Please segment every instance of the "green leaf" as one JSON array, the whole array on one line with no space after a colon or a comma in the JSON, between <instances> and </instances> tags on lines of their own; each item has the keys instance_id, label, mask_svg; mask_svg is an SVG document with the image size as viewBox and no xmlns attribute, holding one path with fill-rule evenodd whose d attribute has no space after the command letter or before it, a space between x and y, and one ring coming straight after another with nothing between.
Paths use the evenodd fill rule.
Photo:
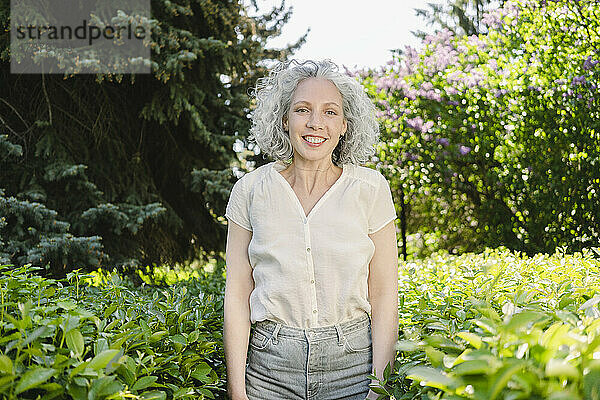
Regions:
<instances>
[{"instance_id":1,"label":"green leaf","mask_svg":"<svg viewBox=\"0 0 600 400\"><path fill-rule=\"evenodd\" d=\"M481 319L477 319L473 320L473 324L474 323L479 327L485 330L490 333L495 335L497 332L496 324L491 320L486 318L479 318Z\"/></svg>"},{"instance_id":2,"label":"green leaf","mask_svg":"<svg viewBox=\"0 0 600 400\"><path fill-rule=\"evenodd\" d=\"M194 331L190 333L187 340L190 344L195 342L198 340L199 336L199 332L198 331Z\"/></svg>"},{"instance_id":3,"label":"green leaf","mask_svg":"<svg viewBox=\"0 0 600 400\"><path fill-rule=\"evenodd\" d=\"M583 377L583 395L585 399L592 400L600 400L600 361L595 360L587 367L588 371Z\"/></svg>"},{"instance_id":4,"label":"green leaf","mask_svg":"<svg viewBox=\"0 0 600 400\"><path fill-rule=\"evenodd\" d=\"M384 371L383 376L385 381L387 381L390 379L391 369L391 365L392 364L388 363L385 368Z\"/></svg>"},{"instance_id":5,"label":"green leaf","mask_svg":"<svg viewBox=\"0 0 600 400\"><path fill-rule=\"evenodd\" d=\"M384 395L389 394L385 389L380 386L370 386L371 391L372 391L377 394L382 394Z\"/></svg>"},{"instance_id":6,"label":"green leaf","mask_svg":"<svg viewBox=\"0 0 600 400\"><path fill-rule=\"evenodd\" d=\"M429 367L419 366L410 369L407 373L406 378L418 381L423 386L428 386L444 390L450 388L458 387L456 379L443 374L438 370Z\"/></svg>"},{"instance_id":7,"label":"green leaf","mask_svg":"<svg viewBox=\"0 0 600 400\"><path fill-rule=\"evenodd\" d=\"M572 298L567 295L566 295L562 297L558 305L558 308L562 310L563 309L567 306L575 302L575 299Z\"/></svg>"},{"instance_id":8,"label":"green leaf","mask_svg":"<svg viewBox=\"0 0 600 400\"><path fill-rule=\"evenodd\" d=\"M103 351L92 359L88 365L88 367L92 369L97 371L101 369L106 367L111 360L119 356L120 350L116 349L109 349Z\"/></svg>"},{"instance_id":9,"label":"green leaf","mask_svg":"<svg viewBox=\"0 0 600 400\"><path fill-rule=\"evenodd\" d=\"M62 330L66 333L73 329L77 328L79 324L81 318L68 314L61 325Z\"/></svg>"},{"instance_id":10,"label":"green leaf","mask_svg":"<svg viewBox=\"0 0 600 400\"><path fill-rule=\"evenodd\" d=\"M193 393L193 389L188 387L184 387L174 391L173 395L173 399L178 399L183 397L188 396Z\"/></svg>"},{"instance_id":11,"label":"green leaf","mask_svg":"<svg viewBox=\"0 0 600 400\"><path fill-rule=\"evenodd\" d=\"M135 382L135 376L134 372L129 369L126 363L121 365L117 368L117 373L128 386L132 386Z\"/></svg>"},{"instance_id":12,"label":"green leaf","mask_svg":"<svg viewBox=\"0 0 600 400\"><path fill-rule=\"evenodd\" d=\"M82 362L72 369L69 374L69 377L73 378L75 376L81 372L88 366L89 362L85 361L87 362Z\"/></svg>"},{"instance_id":13,"label":"green leaf","mask_svg":"<svg viewBox=\"0 0 600 400\"><path fill-rule=\"evenodd\" d=\"M205 375L209 374L212 369L206 362L202 362L195 368L194 372L200 374Z\"/></svg>"},{"instance_id":14,"label":"green leaf","mask_svg":"<svg viewBox=\"0 0 600 400\"><path fill-rule=\"evenodd\" d=\"M545 313L534 311L524 311L513 315L510 320L505 326L506 331L515 331L525 327L531 323L533 323L547 316Z\"/></svg>"},{"instance_id":15,"label":"green leaf","mask_svg":"<svg viewBox=\"0 0 600 400\"><path fill-rule=\"evenodd\" d=\"M59 389L61 389L63 386L58 383L54 382L49 382L51 383L45 383L39 386L39 388L41 388L44 390L53 391Z\"/></svg>"},{"instance_id":16,"label":"green leaf","mask_svg":"<svg viewBox=\"0 0 600 400\"><path fill-rule=\"evenodd\" d=\"M159 331L152 333L148 340L152 343L161 340L167 333L168 335L168 332L163 330L164 331Z\"/></svg>"},{"instance_id":17,"label":"green leaf","mask_svg":"<svg viewBox=\"0 0 600 400\"><path fill-rule=\"evenodd\" d=\"M18 383L15 389L15 394L19 394L25 391L35 387L43 383L49 379L56 371L55 369L38 367L33 369L28 370L23 376Z\"/></svg>"},{"instance_id":18,"label":"green leaf","mask_svg":"<svg viewBox=\"0 0 600 400\"><path fill-rule=\"evenodd\" d=\"M458 344L444 336L438 335L432 335L423 337L423 341L432 346L438 348L452 350L456 351L457 350L462 351L464 346Z\"/></svg>"},{"instance_id":19,"label":"green leaf","mask_svg":"<svg viewBox=\"0 0 600 400\"><path fill-rule=\"evenodd\" d=\"M420 346L417 341L405 340L398 340L396 344L396 350L403 352L412 352L417 351L420 347Z\"/></svg>"},{"instance_id":20,"label":"green leaf","mask_svg":"<svg viewBox=\"0 0 600 400\"><path fill-rule=\"evenodd\" d=\"M13 374L13 365L12 361L8 356L4 355L0 355L0 372L4 374Z\"/></svg>"},{"instance_id":21,"label":"green leaf","mask_svg":"<svg viewBox=\"0 0 600 400\"><path fill-rule=\"evenodd\" d=\"M170 338L173 342L179 344L183 346L185 346L187 345L187 341L185 337L184 336L180 334L176 334Z\"/></svg>"},{"instance_id":22,"label":"green leaf","mask_svg":"<svg viewBox=\"0 0 600 400\"><path fill-rule=\"evenodd\" d=\"M207 363L203 362L201 362L192 373L191 376L192 377L203 382L204 383L208 383L210 380L207 375L211 372L212 369Z\"/></svg>"},{"instance_id":23,"label":"green leaf","mask_svg":"<svg viewBox=\"0 0 600 400\"><path fill-rule=\"evenodd\" d=\"M495 400L502 391L506 386L513 375L524 367L520 361L515 363L506 365L498 371L492 379L492 383L490 387L489 396L488 395L489 400Z\"/></svg>"},{"instance_id":24,"label":"green leaf","mask_svg":"<svg viewBox=\"0 0 600 400\"><path fill-rule=\"evenodd\" d=\"M561 359L550 359L546 365L545 371L545 375L549 377L565 377L576 378L580 376L579 372L576 367L575 367L566 361Z\"/></svg>"},{"instance_id":25,"label":"green leaf","mask_svg":"<svg viewBox=\"0 0 600 400\"><path fill-rule=\"evenodd\" d=\"M599 302L600 304L600 295L595 295L594 297L588 300L579 307L578 311L581 311L591 307L596 306Z\"/></svg>"},{"instance_id":26,"label":"green leaf","mask_svg":"<svg viewBox=\"0 0 600 400\"><path fill-rule=\"evenodd\" d=\"M431 363L433 366L437 368L442 366L445 354L441 351L436 349L431 346L426 346L425 349L425 353L427 357L427 358Z\"/></svg>"},{"instance_id":27,"label":"green leaf","mask_svg":"<svg viewBox=\"0 0 600 400\"><path fill-rule=\"evenodd\" d=\"M547 398L547 400L582 400L580 396L579 396L575 393L571 391L563 390L565 391L555 391L550 394ZM587 398L587 397L583 399L586 400L595 400L597 399Z\"/></svg>"},{"instance_id":28,"label":"green leaf","mask_svg":"<svg viewBox=\"0 0 600 400\"><path fill-rule=\"evenodd\" d=\"M117 304L111 304L104 312L104 317L106 318L112 314L117 308L118 307Z\"/></svg>"},{"instance_id":29,"label":"green leaf","mask_svg":"<svg viewBox=\"0 0 600 400\"><path fill-rule=\"evenodd\" d=\"M75 400L88 400L87 391L88 393L87 388L78 385L73 382L70 383L66 385L67 393Z\"/></svg>"},{"instance_id":30,"label":"green leaf","mask_svg":"<svg viewBox=\"0 0 600 400\"><path fill-rule=\"evenodd\" d=\"M563 342L564 338L569 332L569 326L561 322L557 321L550 326L543 334L540 340L540 345L550 348L556 348Z\"/></svg>"},{"instance_id":31,"label":"green leaf","mask_svg":"<svg viewBox=\"0 0 600 400\"><path fill-rule=\"evenodd\" d=\"M189 309L180 315L178 319L178 324L181 324L182 322L193 310Z\"/></svg>"},{"instance_id":32,"label":"green leaf","mask_svg":"<svg viewBox=\"0 0 600 400\"><path fill-rule=\"evenodd\" d=\"M69 311L74 309L77 307L75 303L73 301L69 300L64 300L66 301L60 301L56 303L58 307L62 308L67 311Z\"/></svg>"},{"instance_id":33,"label":"green leaf","mask_svg":"<svg viewBox=\"0 0 600 400\"><path fill-rule=\"evenodd\" d=\"M473 333L469 332L458 332L456 335L467 342L476 349L480 349L480 348L482 344L482 339L477 335Z\"/></svg>"},{"instance_id":34,"label":"green leaf","mask_svg":"<svg viewBox=\"0 0 600 400\"><path fill-rule=\"evenodd\" d=\"M206 388L198 388L197 391L202 394L206 397L212 399L216 398L215 397L213 393L211 392Z\"/></svg>"},{"instance_id":35,"label":"green leaf","mask_svg":"<svg viewBox=\"0 0 600 400\"><path fill-rule=\"evenodd\" d=\"M22 347L26 347L27 345L35 340L40 337L45 337L48 333L53 332L51 328L47 326L41 326L36 329L32 332L28 334L26 338L21 345Z\"/></svg>"},{"instance_id":36,"label":"green leaf","mask_svg":"<svg viewBox=\"0 0 600 400\"><path fill-rule=\"evenodd\" d=\"M167 396L165 392L161 391L148 391L141 394L142 399L147 400L166 400Z\"/></svg>"},{"instance_id":37,"label":"green leaf","mask_svg":"<svg viewBox=\"0 0 600 400\"><path fill-rule=\"evenodd\" d=\"M144 376L137 380L135 384L133 385L132 390L141 390L151 386L157 381L158 377L154 376Z\"/></svg>"},{"instance_id":38,"label":"green leaf","mask_svg":"<svg viewBox=\"0 0 600 400\"><path fill-rule=\"evenodd\" d=\"M100 399L106 396L118 393L120 391L123 389L123 385L119 382L114 380L117 378L113 375L114 376L104 376L100 378L93 380L88 394L88 398L95 399Z\"/></svg>"},{"instance_id":39,"label":"green leaf","mask_svg":"<svg viewBox=\"0 0 600 400\"><path fill-rule=\"evenodd\" d=\"M74 354L76 358L80 358L83 354L84 350L84 339L79 329L73 329L69 331L65 335L67 346Z\"/></svg>"},{"instance_id":40,"label":"green leaf","mask_svg":"<svg viewBox=\"0 0 600 400\"><path fill-rule=\"evenodd\" d=\"M476 375L492 373L494 372L489 363L483 360L469 360L461 363L455 366L452 370L454 374L459 376L466 375Z\"/></svg>"}]
</instances>

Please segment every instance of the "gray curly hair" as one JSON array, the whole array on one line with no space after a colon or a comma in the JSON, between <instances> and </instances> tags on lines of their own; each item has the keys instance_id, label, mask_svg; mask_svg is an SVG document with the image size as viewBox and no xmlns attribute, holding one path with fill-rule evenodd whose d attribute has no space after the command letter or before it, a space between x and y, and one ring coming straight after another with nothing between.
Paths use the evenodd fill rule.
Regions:
<instances>
[{"instance_id":1,"label":"gray curly hair","mask_svg":"<svg viewBox=\"0 0 600 400\"><path fill-rule=\"evenodd\" d=\"M256 107L252 114L252 125L248 139L257 144L261 151L277 160L290 162L293 156L293 149L288 133L283 130L283 118L289 112L292 98L298 84L305 79L315 77L327 79L337 87L343 99L342 104L344 116L347 122L347 130L332 153L332 160L335 165L340 166L347 163L362 165L375 153L374 145L379 141L379 127L375 115L375 107L358 81L338 71L338 66L329 60L300 62L292 60L285 62L281 62L272 68L268 76L257 80L257 84L252 93L256 100Z\"/></svg>"}]
</instances>

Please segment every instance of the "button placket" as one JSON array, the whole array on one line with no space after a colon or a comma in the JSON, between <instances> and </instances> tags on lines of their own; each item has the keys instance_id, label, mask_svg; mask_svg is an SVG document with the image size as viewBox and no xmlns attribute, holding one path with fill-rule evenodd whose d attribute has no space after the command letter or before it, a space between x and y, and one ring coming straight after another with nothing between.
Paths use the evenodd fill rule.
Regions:
<instances>
[{"instance_id":1,"label":"button placket","mask_svg":"<svg viewBox=\"0 0 600 400\"><path fill-rule=\"evenodd\" d=\"M308 272L310 283L309 290L311 302L311 315L312 323L316 325L318 322L318 318L317 299L314 268L314 264L312 254L311 244L310 237L310 229L308 221L304 225L307 261L308 268Z\"/></svg>"}]
</instances>

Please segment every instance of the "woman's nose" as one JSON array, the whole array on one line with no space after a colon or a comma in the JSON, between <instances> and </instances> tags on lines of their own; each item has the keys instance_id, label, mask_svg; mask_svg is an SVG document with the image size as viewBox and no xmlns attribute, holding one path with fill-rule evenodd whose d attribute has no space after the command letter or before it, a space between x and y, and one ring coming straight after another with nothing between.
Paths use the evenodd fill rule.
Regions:
<instances>
[{"instance_id":1,"label":"woman's nose","mask_svg":"<svg viewBox=\"0 0 600 400\"><path fill-rule=\"evenodd\" d=\"M307 123L307 126L314 129L319 129L323 127L322 119L319 113L312 113Z\"/></svg>"}]
</instances>

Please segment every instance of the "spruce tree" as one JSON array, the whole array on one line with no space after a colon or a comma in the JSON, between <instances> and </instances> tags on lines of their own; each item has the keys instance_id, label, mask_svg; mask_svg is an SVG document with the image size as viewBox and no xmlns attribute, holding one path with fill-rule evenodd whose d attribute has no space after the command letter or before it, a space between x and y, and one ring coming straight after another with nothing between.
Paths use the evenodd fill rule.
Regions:
<instances>
[{"instance_id":1,"label":"spruce tree","mask_svg":"<svg viewBox=\"0 0 600 400\"><path fill-rule=\"evenodd\" d=\"M153 33L152 74L124 75L19 75L10 73L9 0L0 0L0 92L0 263L40 265L56 276L76 268L123 267L188 261L206 254L218 255L224 248L226 230L222 216L235 177L231 169L240 166L233 143L244 143L249 126L249 89L264 72L265 60L284 60L303 42L304 36L294 45L284 49L266 49L266 39L277 35L292 13L283 3L264 16L252 17L241 1L152 0L152 18L159 22Z\"/></svg>"},{"instance_id":2,"label":"spruce tree","mask_svg":"<svg viewBox=\"0 0 600 400\"><path fill-rule=\"evenodd\" d=\"M421 8L415 9L416 15L421 17L437 30L442 29L447 29L451 31L456 35L470 35L484 33L485 27L481 22L485 12L502 7L506 0L443 0L445 1L428 2L426 8ZM422 31L412 32L417 36L423 38L427 35Z\"/></svg>"}]
</instances>

